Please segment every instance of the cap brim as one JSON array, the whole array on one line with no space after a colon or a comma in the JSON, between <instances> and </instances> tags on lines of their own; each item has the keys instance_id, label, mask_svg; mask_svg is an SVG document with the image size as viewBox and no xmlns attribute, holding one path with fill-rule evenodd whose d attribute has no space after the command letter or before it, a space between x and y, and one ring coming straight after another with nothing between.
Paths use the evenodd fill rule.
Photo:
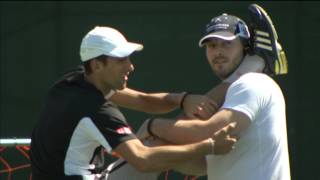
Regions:
<instances>
[{"instance_id":1,"label":"cap brim","mask_svg":"<svg viewBox=\"0 0 320 180\"><path fill-rule=\"evenodd\" d=\"M113 57L117 57L120 58L130 56L133 52L137 51L141 51L143 49L143 45L136 43L129 42L127 43L122 45L114 49L107 54L105 54Z\"/></svg>"},{"instance_id":2,"label":"cap brim","mask_svg":"<svg viewBox=\"0 0 320 180\"><path fill-rule=\"evenodd\" d=\"M212 38L217 38L229 41L236 39L237 35L231 34L233 33L222 31L218 31L220 32L215 32L207 35L200 39L199 44L200 47L203 47L204 42L209 39Z\"/></svg>"}]
</instances>

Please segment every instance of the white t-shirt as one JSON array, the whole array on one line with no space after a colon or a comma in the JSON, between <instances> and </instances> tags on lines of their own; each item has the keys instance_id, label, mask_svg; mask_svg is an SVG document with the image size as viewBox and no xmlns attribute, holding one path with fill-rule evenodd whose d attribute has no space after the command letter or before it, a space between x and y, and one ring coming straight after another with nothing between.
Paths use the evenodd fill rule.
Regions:
<instances>
[{"instance_id":1,"label":"white t-shirt","mask_svg":"<svg viewBox=\"0 0 320 180\"><path fill-rule=\"evenodd\" d=\"M250 118L251 122L250 126L240 136L240 140L235 144L235 149L226 155L207 155L207 171L209 180L290 180L290 172L288 151L286 123L285 104L283 95L279 87L271 78L264 74L260 73L247 73L234 82L229 88L227 92L225 101L222 108L231 109L242 112Z\"/></svg>"}]
</instances>

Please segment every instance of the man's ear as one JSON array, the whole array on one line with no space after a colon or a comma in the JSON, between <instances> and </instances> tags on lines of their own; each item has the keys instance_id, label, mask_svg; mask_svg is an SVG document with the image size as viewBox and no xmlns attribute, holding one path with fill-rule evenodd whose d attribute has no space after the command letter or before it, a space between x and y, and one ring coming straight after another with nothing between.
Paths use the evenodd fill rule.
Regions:
<instances>
[{"instance_id":1,"label":"man's ear","mask_svg":"<svg viewBox=\"0 0 320 180\"><path fill-rule=\"evenodd\" d=\"M90 63L91 68L93 72L96 72L101 70L102 68L102 66L101 62L96 59L93 59Z\"/></svg>"}]
</instances>

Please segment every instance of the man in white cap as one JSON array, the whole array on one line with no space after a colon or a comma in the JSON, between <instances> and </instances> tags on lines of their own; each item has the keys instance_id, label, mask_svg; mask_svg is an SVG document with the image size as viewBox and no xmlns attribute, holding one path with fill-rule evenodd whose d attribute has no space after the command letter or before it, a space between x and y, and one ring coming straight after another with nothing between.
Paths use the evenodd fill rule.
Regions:
<instances>
[{"instance_id":1,"label":"man in white cap","mask_svg":"<svg viewBox=\"0 0 320 180\"><path fill-rule=\"evenodd\" d=\"M77 69L66 74L52 86L48 93L45 105L38 122L34 128L33 132L30 152L32 169L32 176L34 180L87 180L106 179L111 169L104 167L104 151L111 155L122 158L140 171L162 171L176 166L193 157L199 158L209 154L225 154L231 150L236 140L230 133L236 127L233 125L227 126L217 133L212 134L207 138L198 142L182 145L151 147L144 146L132 131L124 116L109 98L115 90L121 90L126 88L129 75L134 69L129 57L133 52L142 50L143 45L130 42L117 30L109 27L95 27L82 40L80 51L81 59L84 64L84 71Z\"/></svg>"},{"instance_id":2,"label":"man in white cap","mask_svg":"<svg viewBox=\"0 0 320 180\"><path fill-rule=\"evenodd\" d=\"M146 121L141 130L143 137L151 136L178 144L190 143L205 139L217 130L231 123L237 122L236 135L241 138L235 145L235 149L224 156L208 155L195 161L191 161L182 168L177 167L176 169L186 174L207 175L209 180L290 180L290 171L287 136L285 101L281 90L277 84L270 76L287 73L287 65L283 50L278 42L277 34L270 18L260 6L253 4L248 7L254 27L250 38L250 32L245 22L236 16L225 14L215 17L207 24L205 35L199 41L200 47L205 47L207 60L215 74L223 81L232 83L228 89L223 103L219 111L206 121L181 119L174 121L163 118L154 118ZM264 59L261 63L255 64L257 72L252 72L252 64L248 62L249 72L242 74L244 63L250 50ZM256 62L257 58L250 57L252 62Z\"/></svg>"}]
</instances>

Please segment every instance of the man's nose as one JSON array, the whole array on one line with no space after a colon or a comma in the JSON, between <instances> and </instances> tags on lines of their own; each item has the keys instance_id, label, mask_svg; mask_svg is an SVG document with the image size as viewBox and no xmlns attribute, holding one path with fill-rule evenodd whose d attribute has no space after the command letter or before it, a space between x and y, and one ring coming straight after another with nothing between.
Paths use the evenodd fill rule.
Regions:
<instances>
[{"instance_id":1,"label":"man's nose","mask_svg":"<svg viewBox=\"0 0 320 180\"><path fill-rule=\"evenodd\" d=\"M215 57L221 57L222 56L224 51L223 47L219 45L219 46L216 47L215 52Z\"/></svg>"}]
</instances>

